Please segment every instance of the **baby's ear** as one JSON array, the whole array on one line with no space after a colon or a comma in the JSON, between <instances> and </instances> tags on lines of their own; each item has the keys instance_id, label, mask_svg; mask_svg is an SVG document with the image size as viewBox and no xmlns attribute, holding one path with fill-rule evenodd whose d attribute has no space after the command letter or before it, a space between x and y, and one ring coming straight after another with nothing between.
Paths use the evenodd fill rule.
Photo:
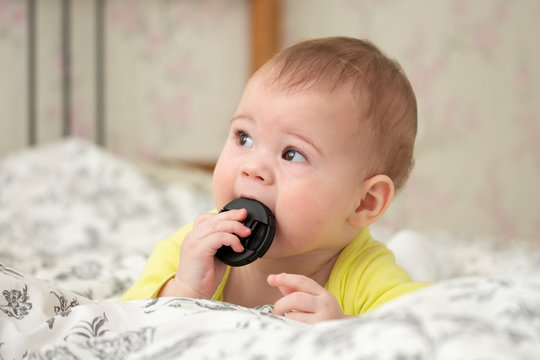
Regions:
<instances>
[{"instance_id":1,"label":"baby's ear","mask_svg":"<svg viewBox=\"0 0 540 360\"><path fill-rule=\"evenodd\" d=\"M348 221L351 225L357 228L363 228L373 223L379 219L386 210L392 201L394 196L394 186L392 181L387 175L376 175L367 179L362 183L361 187L359 203L353 213L349 216Z\"/></svg>"}]
</instances>

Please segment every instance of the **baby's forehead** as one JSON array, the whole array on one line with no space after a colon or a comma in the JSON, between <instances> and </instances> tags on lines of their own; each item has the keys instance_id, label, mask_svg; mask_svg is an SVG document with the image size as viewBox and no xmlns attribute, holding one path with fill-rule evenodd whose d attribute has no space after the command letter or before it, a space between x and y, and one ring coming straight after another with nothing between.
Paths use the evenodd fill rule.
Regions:
<instances>
[{"instance_id":1,"label":"baby's forehead","mask_svg":"<svg viewBox=\"0 0 540 360\"><path fill-rule=\"evenodd\" d=\"M365 102L358 93L358 89L352 81L348 82L343 82L337 85L331 81L307 81L304 83L295 83L286 77L280 77L274 68L262 68L254 74L249 82L257 84L251 87L252 91L258 91L262 90L277 94L285 94L288 98L293 99L297 96L299 97L308 94L312 94L319 95L320 101L331 102L337 102L348 109L355 109L356 117L359 119L363 117L363 110Z\"/></svg>"},{"instance_id":2,"label":"baby's forehead","mask_svg":"<svg viewBox=\"0 0 540 360\"><path fill-rule=\"evenodd\" d=\"M308 71L305 69L298 69L298 71L283 71L282 64L276 61L270 61L252 76L259 76L263 78L266 86L272 87L276 90L285 91L289 93L308 91L313 91L323 93L330 96L334 93L339 93L343 88L345 91L356 92L359 85L352 79L348 79L340 77L338 72L326 71L322 71L325 69L320 69L320 71Z\"/></svg>"},{"instance_id":3,"label":"baby's forehead","mask_svg":"<svg viewBox=\"0 0 540 360\"><path fill-rule=\"evenodd\" d=\"M296 83L290 82L290 79L277 77L275 73L270 72L261 75L263 86L267 89L274 92L283 93L292 98L296 95L311 94L315 94L320 95L321 101L332 102L337 102L348 109L354 109L355 119L359 121L366 117L367 107L367 97L363 95L366 93L351 81L337 83L333 81L313 81L309 80L302 83Z\"/></svg>"}]
</instances>

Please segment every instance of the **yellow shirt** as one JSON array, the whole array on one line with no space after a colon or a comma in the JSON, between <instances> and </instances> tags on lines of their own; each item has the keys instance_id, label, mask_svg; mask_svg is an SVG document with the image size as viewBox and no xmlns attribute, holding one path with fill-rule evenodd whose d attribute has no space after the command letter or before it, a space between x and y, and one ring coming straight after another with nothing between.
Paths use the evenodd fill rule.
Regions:
<instances>
[{"instance_id":1,"label":"yellow shirt","mask_svg":"<svg viewBox=\"0 0 540 360\"><path fill-rule=\"evenodd\" d=\"M345 314L352 315L359 315L372 309L399 296L426 286L428 283L413 282L405 270L396 264L394 256L390 250L383 244L374 240L371 236L368 228L365 228L340 254L325 286L337 299ZM179 253L181 244L186 235L192 230L193 223L189 223L168 238L158 243L151 254L143 271L137 282L123 295L122 300L144 299L156 297L163 285L175 275L179 260ZM223 302L223 290L226 284L230 270L229 266L224 277L212 298Z\"/></svg>"}]
</instances>

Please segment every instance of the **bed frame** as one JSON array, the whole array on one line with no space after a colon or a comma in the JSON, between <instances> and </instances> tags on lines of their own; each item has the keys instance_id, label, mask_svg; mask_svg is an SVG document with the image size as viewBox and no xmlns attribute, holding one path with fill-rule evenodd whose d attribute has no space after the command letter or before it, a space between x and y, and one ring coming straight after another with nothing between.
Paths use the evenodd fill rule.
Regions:
<instances>
[{"instance_id":1,"label":"bed frame","mask_svg":"<svg viewBox=\"0 0 540 360\"><path fill-rule=\"evenodd\" d=\"M280 34L281 8L281 0L246 0L250 9L249 13L251 28L251 71L253 72L278 51L281 45ZM104 147L107 141L105 112L106 100L105 71L106 63L105 59L106 31L105 21L106 13L106 0L93 0L94 26L95 30L93 47L95 56L95 142ZM27 71L28 75L27 118L27 146L39 144L38 134L37 113L38 107L37 90L38 11L39 2L35 0L26 0L27 29ZM70 110L72 106L72 44L73 0L60 0L60 12L59 16L61 20L60 31L61 40L60 55L63 66L61 76L61 136L68 136L72 134L72 115ZM210 164L197 164L207 168Z\"/></svg>"},{"instance_id":2,"label":"bed frame","mask_svg":"<svg viewBox=\"0 0 540 360\"><path fill-rule=\"evenodd\" d=\"M281 46L281 11L282 9L280 0L251 0L251 46L252 52L251 57L252 71L255 71L279 50Z\"/></svg>"}]
</instances>

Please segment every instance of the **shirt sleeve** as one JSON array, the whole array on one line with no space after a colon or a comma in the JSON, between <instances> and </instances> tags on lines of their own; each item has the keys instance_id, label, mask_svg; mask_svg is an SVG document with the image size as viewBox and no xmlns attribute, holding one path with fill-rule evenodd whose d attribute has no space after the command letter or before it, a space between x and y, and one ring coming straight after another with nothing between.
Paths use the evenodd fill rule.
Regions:
<instances>
[{"instance_id":1,"label":"shirt sleeve","mask_svg":"<svg viewBox=\"0 0 540 360\"><path fill-rule=\"evenodd\" d=\"M426 287L429 283L413 281L405 270L396 263L393 253L383 244L373 240L367 229L344 250L338 259L330 277L327 288L338 300L345 314L357 316L372 310L380 305L410 292Z\"/></svg>"},{"instance_id":2,"label":"shirt sleeve","mask_svg":"<svg viewBox=\"0 0 540 360\"><path fill-rule=\"evenodd\" d=\"M193 222L180 229L168 238L159 242L154 248L146 264L144 269L136 283L122 296L121 301L130 300L152 298L156 297L160 290L166 282L175 276L178 267L180 247L182 242L185 237L193 228Z\"/></svg>"}]
</instances>

